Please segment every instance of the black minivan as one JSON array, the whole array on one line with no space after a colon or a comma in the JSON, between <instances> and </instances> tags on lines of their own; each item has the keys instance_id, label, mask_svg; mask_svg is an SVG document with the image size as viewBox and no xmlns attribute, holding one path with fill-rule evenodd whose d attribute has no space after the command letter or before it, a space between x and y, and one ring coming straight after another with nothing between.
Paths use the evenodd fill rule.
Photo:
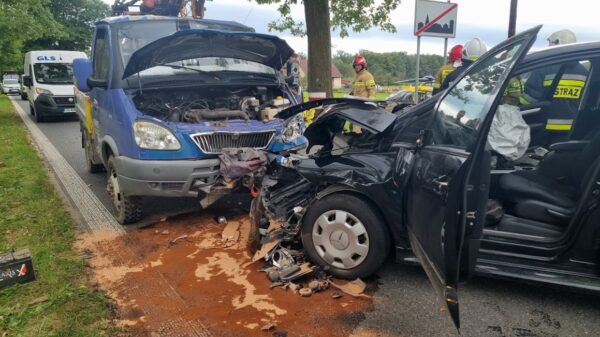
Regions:
<instances>
[{"instance_id":1,"label":"black minivan","mask_svg":"<svg viewBox=\"0 0 600 337\"><path fill-rule=\"evenodd\" d=\"M313 262L326 267L331 274L345 278L365 277L375 272L393 248L398 261L415 262L417 257L438 292L445 300L455 324L459 325L457 286L473 274L538 282L600 293L600 75L600 43L584 43L554 47L528 54L541 25L515 36L494 47L471 66L445 91L416 106L391 114L372 102L338 99L310 102L282 111L278 117L289 118L310 108L320 107L322 111L304 133L309 142L307 154L285 154L276 159L277 166L263 179L257 208L265 214L253 214L271 220L294 221L306 253ZM553 69L545 94L536 101L520 106L521 115L530 127L532 145L557 135L546 129L544 118L555 103L555 91L566 66L579 62L588 72L578 104L575 121L563 141L546 145L547 153L531 152L532 161L498 166L497 155L489 148L488 135L497 109L510 82L515 78L524 79L538 69ZM343 127L349 123L360 126L362 133L348 133ZM502 211L490 219L490 207Z\"/></svg>"}]
</instances>

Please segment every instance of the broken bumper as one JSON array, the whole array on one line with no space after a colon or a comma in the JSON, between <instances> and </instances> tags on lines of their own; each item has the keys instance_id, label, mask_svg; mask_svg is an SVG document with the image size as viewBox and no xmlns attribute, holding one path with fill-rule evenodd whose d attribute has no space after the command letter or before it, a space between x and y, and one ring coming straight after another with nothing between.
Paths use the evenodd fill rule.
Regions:
<instances>
[{"instance_id":1,"label":"broken bumper","mask_svg":"<svg viewBox=\"0 0 600 337\"><path fill-rule=\"evenodd\" d=\"M121 156L115 158L120 188L122 192L128 195L154 196L161 197L196 197L199 192L208 193L219 174L219 159L190 160L139 160Z\"/></svg>"}]
</instances>

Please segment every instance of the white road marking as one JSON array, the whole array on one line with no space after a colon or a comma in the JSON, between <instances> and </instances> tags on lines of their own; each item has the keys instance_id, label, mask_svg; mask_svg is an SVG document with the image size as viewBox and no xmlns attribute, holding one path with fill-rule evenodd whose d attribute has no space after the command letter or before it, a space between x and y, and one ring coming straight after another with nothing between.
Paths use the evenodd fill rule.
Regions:
<instances>
[{"instance_id":1,"label":"white road marking","mask_svg":"<svg viewBox=\"0 0 600 337\"><path fill-rule=\"evenodd\" d=\"M12 103L18 114L24 122L36 144L54 173L57 180L66 194L70 199L74 207L91 232L102 231L113 231L120 234L126 233L123 228L95 195L88 186L53 145L36 124L30 119L28 114L21 108L15 99L11 98Z\"/></svg>"}]
</instances>

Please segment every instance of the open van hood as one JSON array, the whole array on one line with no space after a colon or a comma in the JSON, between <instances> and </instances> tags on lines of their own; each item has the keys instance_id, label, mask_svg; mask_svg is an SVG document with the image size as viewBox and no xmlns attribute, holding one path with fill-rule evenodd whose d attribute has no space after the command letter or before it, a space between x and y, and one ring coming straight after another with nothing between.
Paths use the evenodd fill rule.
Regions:
<instances>
[{"instance_id":1,"label":"open van hood","mask_svg":"<svg viewBox=\"0 0 600 337\"><path fill-rule=\"evenodd\" d=\"M168 63L197 58L212 57L217 57L241 59L262 64L279 70L293 53L293 49L283 40L275 36L250 32L237 32L202 29L189 29L180 31L154 41L134 52L131 56L124 70L123 79L141 71L154 67L158 63Z\"/></svg>"}]
</instances>

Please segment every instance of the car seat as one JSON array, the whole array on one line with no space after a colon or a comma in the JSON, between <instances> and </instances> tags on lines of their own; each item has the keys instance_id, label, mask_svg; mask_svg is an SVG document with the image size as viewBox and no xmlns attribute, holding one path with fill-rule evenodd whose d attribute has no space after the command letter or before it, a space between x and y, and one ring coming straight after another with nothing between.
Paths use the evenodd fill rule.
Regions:
<instances>
[{"instance_id":1,"label":"car seat","mask_svg":"<svg viewBox=\"0 0 600 337\"><path fill-rule=\"evenodd\" d=\"M597 131L590 141L577 156L568 175L560 181L542 174L538 169L518 171L502 176L499 180L499 194L507 213L520 217L553 224L566 225L575 211L579 197L584 189L595 162L600 155L600 131Z\"/></svg>"}]
</instances>

